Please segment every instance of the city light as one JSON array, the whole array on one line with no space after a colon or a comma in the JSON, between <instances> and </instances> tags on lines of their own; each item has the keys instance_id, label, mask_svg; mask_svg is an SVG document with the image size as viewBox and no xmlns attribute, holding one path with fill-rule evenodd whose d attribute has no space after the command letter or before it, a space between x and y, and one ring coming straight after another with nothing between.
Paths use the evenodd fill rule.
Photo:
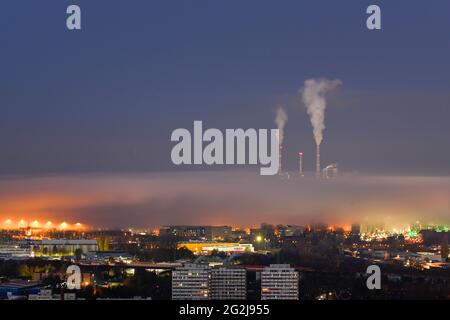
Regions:
<instances>
[{"instance_id":1,"label":"city light","mask_svg":"<svg viewBox=\"0 0 450 320\"><path fill-rule=\"evenodd\" d=\"M320 317L409 317L408 313L440 317L436 312L449 313L446 306L421 307L418 301L450 300L450 150L448 146L450 110L449 73L450 1L333 1L211 1L193 4L186 1L27 1L2 1L0 76L0 301L3 320L30 312L32 317L63 317L69 314L80 319L114 316L178 319L281 319L308 317L310 311ZM146 300L142 312L117 300ZM62 312L44 302L63 300ZM396 315L378 302L383 300L395 305ZM69 300L81 300L79 308ZM364 313L349 304L357 303ZM375 301L365 307L363 300Z\"/></svg>"},{"instance_id":2,"label":"city light","mask_svg":"<svg viewBox=\"0 0 450 320\"><path fill-rule=\"evenodd\" d=\"M18 224L19 229L20 228L23 228L27 226L26 221L23 219L21 219Z\"/></svg>"},{"instance_id":3,"label":"city light","mask_svg":"<svg viewBox=\"0 0 450 320\"><path fill-rule=\"evenodd\" d=\"M31 229L33 234L37 234L41 232L48 231L55 229L64 230L83 231L89 228L86 224L79 222L72 224L68 222L64 221L60 223L55 223L48 219L47 222L41 222L37 219L29 219L28 221L22 218L19 220L14 221L13 219L9 218L4 220L0 225L0 229L11 230L17 229L18 230L27 228Z\"/></svg>"}]
</instances>

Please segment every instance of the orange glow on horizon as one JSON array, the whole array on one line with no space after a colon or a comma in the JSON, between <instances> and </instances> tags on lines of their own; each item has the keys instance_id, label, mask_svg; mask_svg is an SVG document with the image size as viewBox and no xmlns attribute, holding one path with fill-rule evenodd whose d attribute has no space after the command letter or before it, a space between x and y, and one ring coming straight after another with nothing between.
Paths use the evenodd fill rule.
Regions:
<instances>
[{"instance_id":1,"label":"orange glow on horizon","mask_svg":"<svg viewBox=\"0 0 450 320\"><path fill-rule=\"evenodd\" d=\"M345 232L350 232L352 228L351 225L345 225L344 224L343 229Z\"/></svg>"},{"instance_id":2,"label":"orange glow on horizon","mask_svg":"<svg viewBox=\"0 0 450 320\"><path fill-rule=\"evenodd\" d=\"M0 230L10 230L30 228L33 229L44 229L48 230L53 229L58 230L77 231L86 230L87 226L79 222L72 224L64 221L58 224L54 224L53 222L49 220L45 223L41 223L36 219L30 219L28 220L22 219L14 221L13 219L9 218L0 223Z\"/></svg>"}]
</instances>

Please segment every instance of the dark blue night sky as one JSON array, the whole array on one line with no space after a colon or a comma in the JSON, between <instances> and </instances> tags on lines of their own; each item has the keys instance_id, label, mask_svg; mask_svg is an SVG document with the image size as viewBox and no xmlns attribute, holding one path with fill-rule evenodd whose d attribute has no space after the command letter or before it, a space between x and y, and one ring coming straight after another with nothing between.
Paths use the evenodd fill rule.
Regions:
<instances>
[{"instance_id":1,"label":"dark blue night sky","mask_svg":"<svg viewBox=\"0 0 450 320\"><path fill-rule=\"evenodd\" d=\"M35 1L2 0L0 8L0 174L36 174L92 172L165 171L175 169L170 160L170 132L179 127L192 128L193 120L203 120L205 127L230 128L273 128L273 109L278 105L284 106L290 115L286 128L285 167L294 170L297 162L296 152L305 151L305 167L312 171L314 146L311 126L298 92L305 79L317 76L343 80L343 86L329 97L322 154L324 163L337 161L344 171L389 174L450 175L450 61L450 1L375 1L382 8L382 31L368 31L365 26L367 6L375 2L354 0L338 1L313 0L309 1L177 1L47 0ZM66 6L77 3L82 9L82 31L71 32L65 28Z\"/></svg>"}]
</instances>

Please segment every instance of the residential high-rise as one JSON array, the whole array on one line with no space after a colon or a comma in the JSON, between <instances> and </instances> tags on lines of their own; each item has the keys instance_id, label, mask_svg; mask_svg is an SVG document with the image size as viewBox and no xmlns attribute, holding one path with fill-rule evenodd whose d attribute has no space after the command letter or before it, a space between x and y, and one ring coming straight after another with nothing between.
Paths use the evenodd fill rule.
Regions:
<instances>
[{"instance_id":1,"label":"residential high-rise","mask_svg":"<svg viewBox=\"0 0 450 320\"><path fill-rule=\"evenodd\" d=\"M246 276L246 270L243 268L234 268L221 266L216 268L211 268L206 265L198 264L187 264L178 268L172 272L172 300L205 300L209 299L218 300L245 300L247 295Z\"/></svg>"},{"instance_id":2,"label":"residential high-rise","mask_svg":"<svg viewBox=\"0 0 450 320\"><path fill-rule=\"evenodd\" d=\"M292 268L287 264L272 264L268 267L265 267L261 275L261 300L298 300L299 288L299 273Z\"/></svg>"},{"instance_id":3,"label":"residential high-rise","mask_svg":"<svg viewBox=\"0 0 450 320\"><path fill-rule=\"evenodd\" d=\"M207 266L195 264L185 264L184 266L178 268L172 272L172 300L207 300L209 297L209 274L210 268Z\"/></svg>"},{"instance_id":4,"label":"residential high-rise","mask_svg":"<svg viewBox=\"0 0 450 320\"><path fill-rule=\"evenodd\" d=\"M214 300L246 300L246 271L244 268L240 268L218 267L210 270L210 298Z\"/></svg>"}]
</instances>

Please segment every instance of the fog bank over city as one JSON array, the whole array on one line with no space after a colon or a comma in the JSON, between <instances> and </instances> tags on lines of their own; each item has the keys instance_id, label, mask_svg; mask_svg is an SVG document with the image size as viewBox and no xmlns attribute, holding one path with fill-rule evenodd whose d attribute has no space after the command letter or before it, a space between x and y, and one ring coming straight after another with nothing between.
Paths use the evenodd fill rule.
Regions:
<instances>
[{"instance_id":1,"label":"fog bank over city","mask_svg":"<svg viewBox=\"0 0 450 320\"><path fill-rule=\"evenodd\" d=\"M313 222L322 222L349 226L353 222L375 222L399 227L417 220L433 223L448 222L450 215L449 207L450 177L390 177L352 176L320 181L307 177L302 178L292 174L289 180L286 176L262 177L254 172L231 172L194 172L190 173L89 175L55 176L28 178L9 178L0 180L0 217L2 222L7 219L31 221L35 220L74 221L96 227L153 227L172 224L203 224L243 226L250 226L260 222L294 224L305 224Z\"/></svg>"}]
</instances>

